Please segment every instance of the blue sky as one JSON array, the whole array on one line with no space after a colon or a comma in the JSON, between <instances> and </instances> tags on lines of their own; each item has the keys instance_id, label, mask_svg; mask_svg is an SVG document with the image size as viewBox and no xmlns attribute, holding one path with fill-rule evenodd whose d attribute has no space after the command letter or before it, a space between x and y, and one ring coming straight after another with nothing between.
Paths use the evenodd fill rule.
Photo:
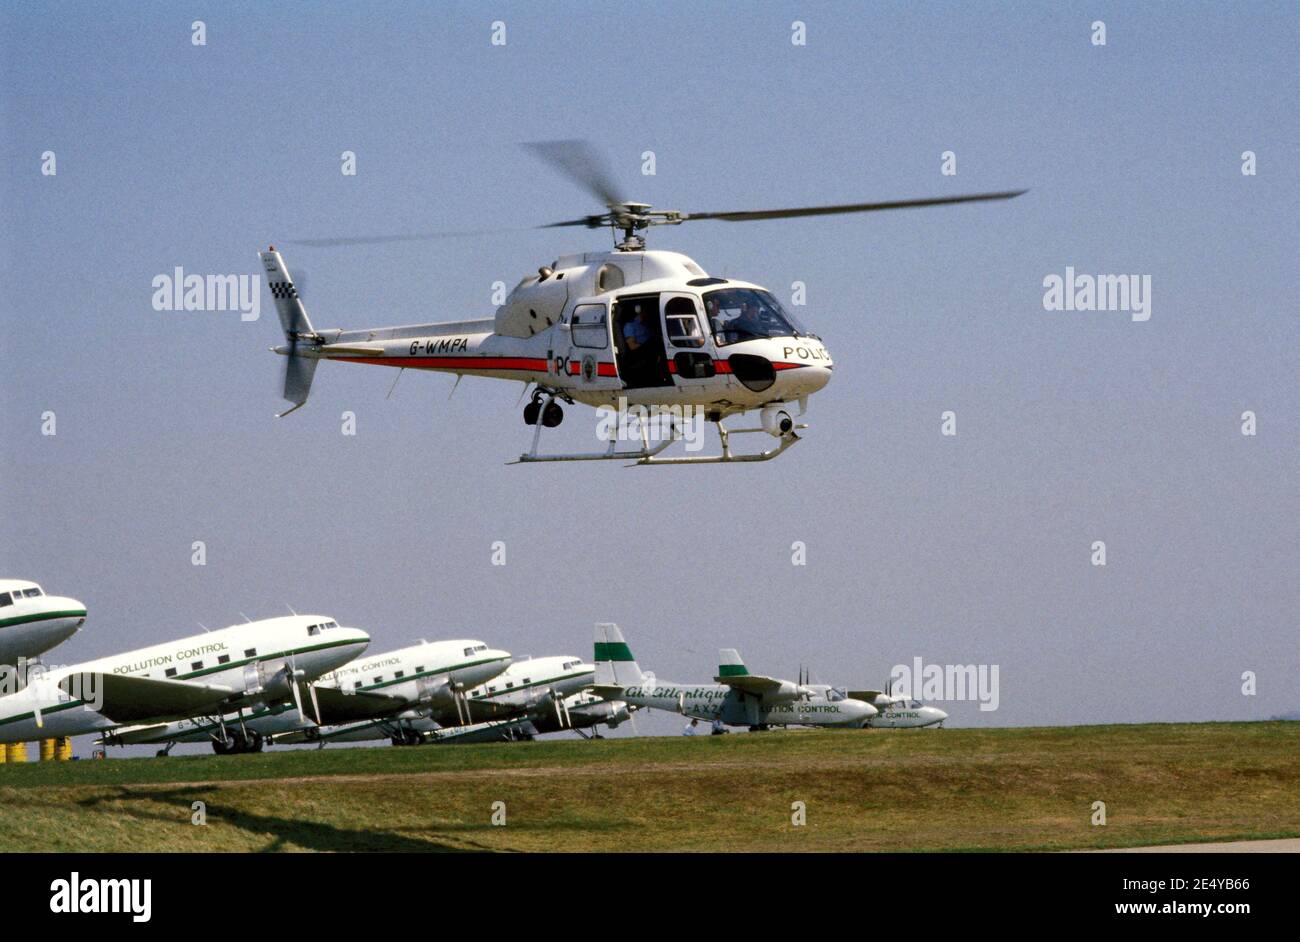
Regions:
<instances>
[{"instance_id":1,"label":"blue sky","mask_svg":"<svg viewBox=\"0 0 1300 942\"><path fill-rule=\"evenodd\" d=\"M91 619L55 659L80 660L251 617L315 608L372 631L375 650L468 633L521 654L590 653L592 623L619 621L644 665L680 681L710 676L719 646L738 646L755 671L879 685L896 662L1000 664L1001 709L952 705L960 725L1257 718L1296 709L1297 511L1296 42L1300 17L1294 4L1211 5L609 4L72 5L18 4L0 11L3 385L0 571L88 601ZM278 422L279 333L268 296L255 324L229 312L155 312L150 281L161 272L258 273L257 249L299 237L530 226L599 210L586 194L530 158L519 141L587 137L607 152L633 198L690 212L1031 188L1014 202L837 218L654 230L651 244L686 252L711 272L762 282L787 299L792 281L807 283L807 320L836 356L835 380L811 402L807 439L773 464L630 470L604 465L505 467L528 443L514 384L448 377L406 374L391 397L391 371L324 365L307 408ZM355 327L490 315L490 292L563 253L607 247L604 233L563 230L350 249L283 248L317 327ZM1066 270L1151 275L1152 317L1044 310L1042 280ZM572 411L552 445L589 447L593 414ZM938 434L943 410L958 413L957 438ZM1107 542L1107 567L1089 564L1092 541ZM1242 411L1258 414L1259 435L1240 435ZM793 541L808 544L808 566L790 565ZM207 543L208 565L190 565L192 541ZM191 21L206 22L207 46L191 46ZM807 46L791 45L791 21L807 23ZM1090 44L1091 21L1106 21L1107 45ZM339 173L342 151L357 153L357 176ZM1246 670L1259 674L1258 696L1239 693ZM357 436L339 435L343 411L357 414ZM495 540L507 543L507 566L489 565ZM490 45L492 21L506 22L507 45ZM57 176L40 174L42 152L56 152ZM39 434L44 411L57 414L57 436ZM644 150L656 152L657 175L640 175ZM957 154L957 176L939 173L946 150ZM1244 150L1257 154L1257 175L1240 173Z\"/></svg>"}]
</instances>

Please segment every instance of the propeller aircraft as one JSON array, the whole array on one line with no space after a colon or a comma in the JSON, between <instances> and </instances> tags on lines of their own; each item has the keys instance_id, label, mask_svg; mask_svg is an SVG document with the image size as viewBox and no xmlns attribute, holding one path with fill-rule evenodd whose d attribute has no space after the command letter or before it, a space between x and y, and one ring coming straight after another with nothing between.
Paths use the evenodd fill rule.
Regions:
<instances>
[{"instance_id":1,"label":"propeller aircraft","mask_svg":"<svg viewBox=\"0 0 1300 942\"><path fill-rule=\"evenodd\" d=\"M647 707L681 714L696 719L748 727L754 732L774 726L814 726L863 728L878 711L871 704L831 691L826 694L802 684L749 673L736 649L722 649L718 674L711 684L678 684L662 681L640 669L617 624L597 624L595 632L596 681L588 689L600 696L625 702L631 707Z\"/></svg>"},{"instance_id":2,"label":"propeller aircraft","mask_svg":"<svg viewBox=\"0 0 1300 942\"><path fill-rule=\"evenodd\" d=\"M302 711L300 687L358 657L369 643L369 635L361 629L342 627L326 616L293 615L251 622L35 675L22 690L0 698L0 743L17 743L92 733L107 734L119 727L201 716L218 718L235 713L236 732L221 724L220 736L225 742L247 740L241 726L245 708L293 699Z\"/></svg>"},{"instance_id":3,"label":"propeller aircraft","mask_svg":"<svg viewBox=\"0 0 1300 942\"><path fill-rule=\"evenodd\" d=\"M179 742L211 742L216 753L260 751L267 742L319 742L321 728L361 721L378 731L378 736L405 745L418 739L413 725L428 715L462 714L466 691L502 672L510 662L510 654L477 640L422 641L402 649L361 658L322 676L291 701L262 703L244 716L196 717L167 723L138 725L117 730L104 738L106 745L164 744L160 755L166 754ZM238 729L233 738L222 734L222 729Z\"/></svg>"}]
</instances>

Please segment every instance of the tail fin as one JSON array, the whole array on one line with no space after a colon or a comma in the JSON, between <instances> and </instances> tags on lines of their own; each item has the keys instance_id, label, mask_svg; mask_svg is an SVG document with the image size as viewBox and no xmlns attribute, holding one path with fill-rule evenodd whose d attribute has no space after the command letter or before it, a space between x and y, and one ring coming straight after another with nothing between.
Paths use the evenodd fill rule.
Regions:
<instances>
[{"instance_id":1,"label":"tail fin","mask_svg":"<svg viewBox=\"0 0 1300 942\"><path fill-rule=\"evenodd\" d=\"M259 253L277 312L288 344L274 350L287 357L283 394L284 398L294 405L278 415L282 417L304 405L308 397L318 358L300 353L301 348L318 346L320 339L315 333L290 275L279 252L271 245L267 251Z\"/></svg>"},{"instance_id":2,"label":"tail fin","mask_svg":"<svg viewBox=\"0 0 1300 942\"><path fill-rule=\"evenodd\" d=\"M750 674L736 649L721 649L718 677L727 677L744 676Z\"/></svg>"},{"instance_id":3,"label":"tail fin","mask_svg":"<svg viewBox=\"0 0 1300 942\"><path fill-rule=\"evenodd\" d=\"M634 658L617 624L607 623L595 625L594 663L596 667L595 683L599 685L611 685L634 686L641 683L645 676Z\"/></svg>"}]
</instances>

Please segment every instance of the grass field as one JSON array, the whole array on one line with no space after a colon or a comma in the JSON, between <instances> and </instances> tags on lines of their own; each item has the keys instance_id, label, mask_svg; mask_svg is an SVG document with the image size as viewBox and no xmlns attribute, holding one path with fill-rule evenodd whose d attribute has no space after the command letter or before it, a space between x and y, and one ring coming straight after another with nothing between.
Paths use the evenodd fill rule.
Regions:
<instances>
[{"instance_id":1,"label":"grass field","mask_svg":"<svg viewBox=\"0 0 1300 942\"><path fill-rule=\"evenodd\" d=\"M682 737L406 748L344 749L0 766L0 850L117 851L761 850L883 851L1064 849L1300 836L1300 723L1272 722L977 730L777 732L689 739ZM1107 825L1091 825L1092 803L1106 802ZM190 823L196 800L206 803L207 826ZM506 826L491 825L492 804L506 804ZM806 826L793 826L791 804L806 804Z\"/></svg>"}]
</instances>

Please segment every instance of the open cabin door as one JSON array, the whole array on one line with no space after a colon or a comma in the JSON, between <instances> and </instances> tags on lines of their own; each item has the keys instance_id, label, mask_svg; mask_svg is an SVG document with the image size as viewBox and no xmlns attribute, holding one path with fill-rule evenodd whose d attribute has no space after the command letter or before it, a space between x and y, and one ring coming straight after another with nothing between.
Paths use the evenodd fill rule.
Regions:
<instances>
[{"instance_id":1,"label":"open cabin door","mask_svg":"<svg viewBox=\"0 0 1300 942\"><path fill-rule=\"evenodd\" d=\"M658 294L622 296L616 299L613 306L614 341L617 352L618 372L627 389L673 386L673 380L670 371L670 364L665 352L665 341Z\"/></svg>"},{"instance_id":2,"label":"open cabin door","mask_svg":"<svg viewBox=\"0 0 1300 942\"><path fill-rule=\"evenodd\" d=\"M568 337L568 348L566 352L556 351L557 356L552 360L552 369L562 372L578 385L579 390L617 390L623 387L615 363L615 348L612 341L612 322L608 302L578 303L563 324Z\"/></svg>"}]
</instances>

